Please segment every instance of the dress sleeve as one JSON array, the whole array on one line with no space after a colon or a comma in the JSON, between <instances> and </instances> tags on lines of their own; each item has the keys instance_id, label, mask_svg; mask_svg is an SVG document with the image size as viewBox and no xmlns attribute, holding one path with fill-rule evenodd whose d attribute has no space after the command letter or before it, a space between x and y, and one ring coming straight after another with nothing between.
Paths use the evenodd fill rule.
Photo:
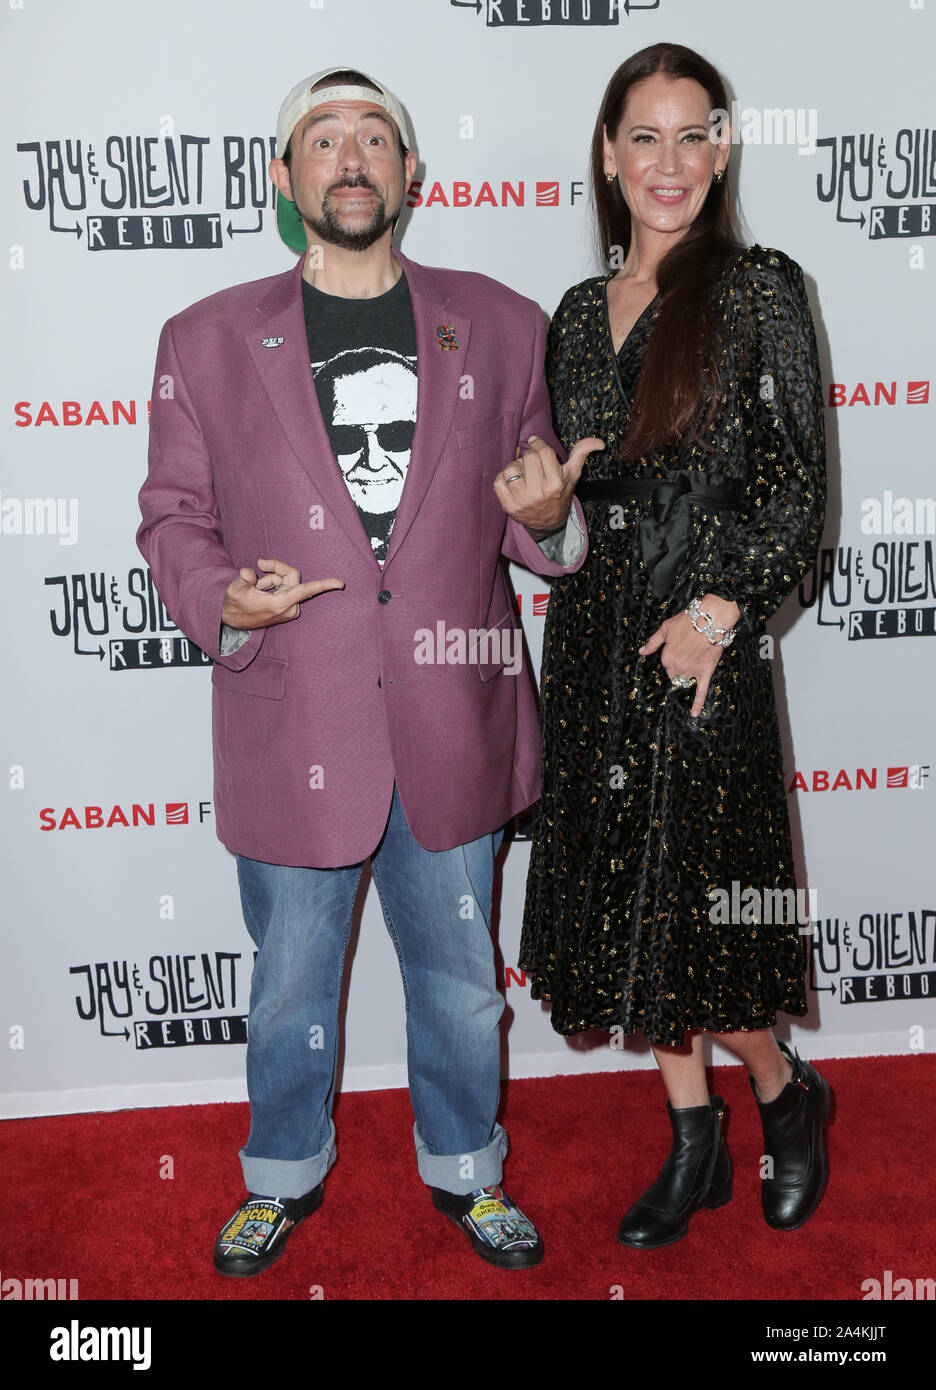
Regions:
<instances>
[{"instance_id":1,"label":"dress sleeve","mask_svg":"<svg viewBox=\"0 0 936 1390\"><path fill-rule=\"evenodd\" d=\"M814 327L800 266L778 251L764 250L744 267L739 286L742 302L743 362L739 396L747 481L741 509L725 522L725 538L713 560L709 591L736 602L741 610L738 632L758 633L814 562L825 522L826 468L822 388Z\"/></svg>"}]
</instances>

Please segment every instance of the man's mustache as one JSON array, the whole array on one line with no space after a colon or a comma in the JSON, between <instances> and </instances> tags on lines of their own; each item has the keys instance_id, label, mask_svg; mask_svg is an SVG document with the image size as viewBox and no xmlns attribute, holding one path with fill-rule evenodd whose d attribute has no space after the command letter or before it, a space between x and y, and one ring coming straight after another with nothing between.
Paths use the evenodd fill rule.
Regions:
<instances>
[{"instance_id":1,"label":"man's mustache","mask_svg":"<svg viewBox=\"0 0 936 1390\"><path fill-rule=\"evenodd\" d=\"M339 188L354 188L361 187L366 188L373 192L377 191L367 178L362 174L357 176L350 176L329 187L328 191L329 193Z\"/></svg>"}]
</instances>

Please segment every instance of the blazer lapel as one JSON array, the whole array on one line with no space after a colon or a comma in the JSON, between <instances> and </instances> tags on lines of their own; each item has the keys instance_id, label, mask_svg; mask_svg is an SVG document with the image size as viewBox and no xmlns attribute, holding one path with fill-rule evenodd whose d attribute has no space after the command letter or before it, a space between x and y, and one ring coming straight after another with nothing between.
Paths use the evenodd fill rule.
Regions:
<instances>
[{"instance_id":1,"label":"blazer lapel","mask_svg":"<svg viewBox=\"0 0 936 1390\"><path fill-rule=\"evenodd\" d=\"M393 254L403 265L409 286L414 316L417 351L417 419L407 473L389 541L386 561L387 565L402 544L420 508L448 437L461 383L470 335L471 319L451 313L447 296L436 293L424 269L395 250ZM446 348L439 334L454 334L454 346Z\"/></svg>"},{"instance_id":2,"label":"blazer lapel","mask_svg":"<svg viewBox=\"0 0 936 1390\"><path fill-rule=\"evenodd\" d=\"M257 305L256 321L245 334L247 345L278 419L296 455L331 514L353 542L377 564L364 527L336 461L318 403L310 362L301 287L303 257L295 269L279 277ZM277 337L284 341L274 346Z\"/></svg>"}]
</instances>

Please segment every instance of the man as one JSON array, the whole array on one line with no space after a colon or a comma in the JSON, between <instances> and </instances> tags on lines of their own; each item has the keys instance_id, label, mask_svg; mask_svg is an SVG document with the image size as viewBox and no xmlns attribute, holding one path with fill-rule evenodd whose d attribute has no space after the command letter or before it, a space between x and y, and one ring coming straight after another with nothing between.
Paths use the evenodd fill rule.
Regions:
<instances>
[{"instance_id":1,"label":"man","mask_svg":"<svg viewBox=\"0 0 936 1390\"><path fill-rule=\"evenodd\" d=\"M420 267L392 249L390 237L417 162L406 118L394 94L364 74L334 67L297 84L280 109L271 177L277 186L279 228L304 255L293 271L215 294L168 321L161 336L153 395L149 475L142 488L139 544L175 622L213 658L215 797L219 838L236 854L245 923L258 949L251 990L247 1063L252 1128L240 1158L249 1195L214 1244L215 1269L237 1276L257 1274L281 1254L290 1230L319 1206L336 1147L332 1119L341 974L356 890L368 857L401 966L407 1003L408 1067L418 1168L437 1208L461 1226L477 1254L501 1268L525 1267L543 1258L543 1240L500 1187L507 1136L498 1124L500 996L489 929L493 863L504 822L538 798L539 730L530 673L506 665L505 651L516 636L503 556L552 577L578 568L585 555L584 523L571 494L594 440L581 441L563 468L556 456L542 371L544 328L538 307L484 276ZM440 635L433 660L426 660L425 632Z\"/></svg>"}]
</instances>

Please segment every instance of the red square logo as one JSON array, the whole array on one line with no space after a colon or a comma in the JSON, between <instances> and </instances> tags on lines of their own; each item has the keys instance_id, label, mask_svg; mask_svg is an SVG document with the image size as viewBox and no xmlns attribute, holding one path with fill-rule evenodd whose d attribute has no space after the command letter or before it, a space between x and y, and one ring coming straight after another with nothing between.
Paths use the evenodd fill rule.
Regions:
<instances>
[{"instance_id":1,"label":"red square logo","mask_svg":"<svg viewBox=\"0 0 936 1390\"><path fill-rule=\"evenodd\" d=\"M533 595L533 616L539 616L544 617L546 614L550 595L547 591L546 593L537 593Z\"/></svg>"},{"instance_id":2,"label":"red square logo","mask_svg":"<svg viewBox=\"0 0 936 1390\"><path fill-rule=\"evenodd\" d=\"M554 182L536 182L536 207L559 206L559 181Z\"/></svg>"},{"instance_id":3,"label":"red square logo","mask_svg":"<svg viewBox=\"0 0 936 1390\"><path fill-rule=\"evenodd\" d=\"M887 768L887 788L908 788L908 767L891 767Z\"/></svg>"},{"instance_id":4,"label":"red square logo","mask_svg":"<svg viewBox=\"0 0 936 1390\"><path fill-rule=\"evenodd\" d=\"M188 824L188 803L167 803L165 808L166 812L166 825Z\"/></svg>"},{"instance_id":5,"label":"red square logo","mask_svg":"<svg viewBox=\"0 0 936 1390\"><path fill-rule=\"evenodd\" d=\"M908 381L906 400L908 404L927 404L929 401L929 381Z\"/></svg>"}]
</instances>

